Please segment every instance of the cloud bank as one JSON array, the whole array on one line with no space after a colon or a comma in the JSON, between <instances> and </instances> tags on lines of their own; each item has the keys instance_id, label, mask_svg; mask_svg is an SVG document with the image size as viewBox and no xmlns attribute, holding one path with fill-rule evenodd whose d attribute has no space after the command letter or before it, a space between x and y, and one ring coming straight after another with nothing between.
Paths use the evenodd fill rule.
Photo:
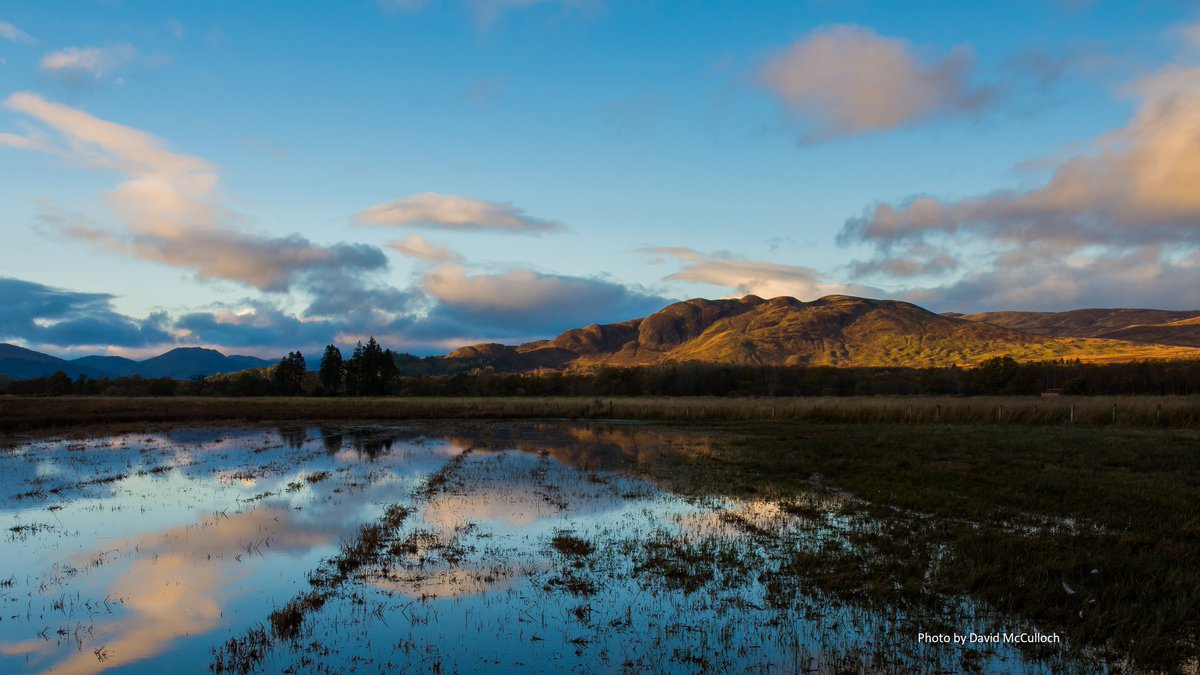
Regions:
<instances>
[{"instance_id":1,"label":"cloud bank","mask_svg":"<svg viewBox=\"0 0 1200 675\"><path fill-rule=\"evenodd\" d=\"M912 298L943 306L976 301L971 308L1047 308L1067 306L1161 305L1200 307L1200 114L1200 67L1174 64L1131 84L1127 89L1140 104L1129 124L1094 139L1087 151L1060 161L1042 186L1023 190L1003 190L963 200L945 200L925 195L901 203L878 203L846 222L838 237L842 243L867 243L876 249L876 259L861 264L860 272L898 277L905 267L929 274L969 267L970 274L941 286L909 291Z\"/></svg>"},{"instance_id":2,"label":"cloud bank","mask_svg":"<svg viewBox=\"0 0 1200 675\"><path fill-rule=\"evenodd\" d=\"M139 320L117 313L112 306L113 295L71 291L17 279L0 277L0 340L15 340L36 345L48 345L140 347L170 341L171 337L165 328L166 316L154 313L145 319Z\"/></svg>"}]
</instances>

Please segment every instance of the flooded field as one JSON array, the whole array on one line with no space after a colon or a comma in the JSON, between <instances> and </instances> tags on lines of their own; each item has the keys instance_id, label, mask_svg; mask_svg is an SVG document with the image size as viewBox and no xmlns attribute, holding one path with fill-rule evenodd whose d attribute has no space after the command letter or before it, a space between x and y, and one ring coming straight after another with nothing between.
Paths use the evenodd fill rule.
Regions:
<instances>
[{"instance_id":1,"label":"flooded field","mask_svg":"<svg viewBox=\"0 0 1200 675\"><path fill-rule=\"evenodd\" d=\"M124 668L180 672L818 672L843 670L1058 671L1083 668L1068 657L1067 640L1026 621L1003 617L965 594L940 594L937 603L909 603L899 588L865 592L877 578L840 579L848 559L869 554L878 566L907 555L880 544L885 529L853 496L832 489L788 490L723 491L711 432L636 424L524 421L186 429L71 440L33 440L0 451L0 500L5 534L0 549L0 672L91 673ZM947 644L920 639L920 635L1025 635L1027 642ZM1044 633L1060 643L1029 643Z\"/></svg>"}]
</instances>

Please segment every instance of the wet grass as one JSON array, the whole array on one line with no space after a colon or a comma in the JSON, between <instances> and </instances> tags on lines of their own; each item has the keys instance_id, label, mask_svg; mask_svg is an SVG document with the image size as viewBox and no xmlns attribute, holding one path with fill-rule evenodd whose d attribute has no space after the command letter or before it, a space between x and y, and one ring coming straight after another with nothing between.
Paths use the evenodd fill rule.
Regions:
<instances>
[{"instance_id":1,"label":"wet grass","mask_svg":"<svg viewBox=\"0 0 1200 675\"><path fill-rule=\"evenodd\" d=\"M594 546L589 542L575 536L571 532L559 531L551 540L551 546L557 551L565 556L578 557L584 557L590 555L594 550Z\"/></svg>"},{"instance_id":2,"label":"wet grass","mask_svg":"<svg viewBox=\"0 0 1200 675\"><path fill-rule=\"evenodd\" d=\"M908 611L944 612L955 597L969 597L1005 616L1019 618L1068 637L1075 648L1097 650L1114 663L1127 659L1140 668L1173 670L1200 657L1200 434L1189 431L1070 429L1007 427L1002 434L989 426L882 427L877 425L820 426L776 425L751 429L727 427L728 440L698 448L705 461L687 462L687 471L670 462L642 467L674 489L696 495L721 494L766 496L779 501L785 511L801 517L829 517L803 496L815 493L849 494L835 515L850 521L847 545L833 541L815 549L795 551L768 584L774 598L782 601L808 584L843 600Z\"/></svg>"}]
</instances>

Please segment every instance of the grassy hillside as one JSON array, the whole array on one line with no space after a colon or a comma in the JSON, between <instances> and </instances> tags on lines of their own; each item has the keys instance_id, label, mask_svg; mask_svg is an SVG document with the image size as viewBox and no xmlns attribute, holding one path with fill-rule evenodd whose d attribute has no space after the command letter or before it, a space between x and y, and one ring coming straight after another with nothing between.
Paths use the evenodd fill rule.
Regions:
<instances>
[{"instance_id":1,"label":"grassy hillside","mask_svg":"<svg viewBox=\"0 0 1200 675\"><path fill-rule=\"evenodd\" d=\"M1023 361L1066 358L1092 362L1113 362L1152 359L1200 358L1199 345L1171 346L1140 344L1124 340L1086 337L1057 337L952 316L938 315L910 303L833 295L807 303L785 296L766 301L755 296L726 300L695 299L671 305L647 317L618 323L569 330L552 340L512 347L490 343L456 350L439 364L448 372L487 366L502 372L555 368L652 365L673 362L692 362L758 365L801 365L925 367L971 366L992 357L1008 355Z\"/></svg>"}]
</instances>

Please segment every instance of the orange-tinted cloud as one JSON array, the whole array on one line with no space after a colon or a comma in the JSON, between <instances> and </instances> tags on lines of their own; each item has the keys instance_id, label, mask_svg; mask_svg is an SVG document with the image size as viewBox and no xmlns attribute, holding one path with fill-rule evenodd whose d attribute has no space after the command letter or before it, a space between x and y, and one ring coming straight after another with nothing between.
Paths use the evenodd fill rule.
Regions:
<instances>
[{"instance_id":1,"label":"orange-tinted cloud","mask_svg":"<svg viewBox=\"0 0 1200 675\"><path fill-rule=\"evenodd\" d=\"M300 278L312 273L373 270L387 267L386 257L374 246L341 243L328 246L317 245L297 234L275 237L246 233L246 218L222 204L217 170L204 159L171 151L163 140L144 132L92 116L82 110L48 101L33 93L20 92L7 97L4 106L40 122L60 136L59 141L38 135L0 134L0 144L27 150L37 150L62 156L82 166L121 174L125 179L104 195L110 208L125 227L120 229L105 228L79 218L65 223L59 218L48 219L64 234L108 251L196 271L198 278L235 280L263 290L284 290Z\"/></svg>"},{"instance_id":2,"label":"orange-tinted cloud","mask_svg":"<svg viewBox=\"0 0 1200 675\"><path fill-rule=\"evenodd\" d=\"M861 286L846 285L826 280L820 273L809 267L758 260L746 260L727 253L708 254L686 247L656 247L644 249L645 252L671 257L684 264L682 268L666 276L665 280L704 283L726 288L736 295L754 294L763 297L791 296L803 300L809 300L826 295L848 293L874 295L877 290Z\"/></svg>"},{"instance_id":3,"label":"orange-tinted cloud","mask_svg":"<svg viewBox=\"0 0 1200 675\"><path fill-rule=\"evenodd\" d=\"M868 28L850 25L838 25L819 29L769 57L757 73L756 81L778 97L786 112L804 124L803 141L816 141L887 130L919 123L943 112L976 113L989 100L988 90L970 85L973 56L967 48L956 48L943 57L922 59L911 45L901 39L881 36Z\"/></svg>"},{"instance_id":4,"label":"orange-tinted cloud","mask_svg":"<svg viewBox=\"0 0 1200 675\"><path fill-rule=\"evenodd\" d=\"M452 231L467 231L505 233L541 233L561 231L567 229L562 223L526 215L523 210L512 205L452 195L446 195L427 192L413 195L371 207L356 214L355 219L360 225L428 228Z\"/></svg>"},{"instance_id":5,"label":"orange-tinted cloud","mask_svg":"<svg viewBox=\"0 0 1200 675\"><path fill-rule=\"evenodd\" d=\"M1044 184L1028 190L1003 190L968 199L946 200L924 196L900 204L880 203L869 207L862 216L847 221L838 238L844 243L874 244L880 257L863 265L860 270L886 273L891 263L904 260L932 266L930 272L951 271L952 265L938 271L935 257L950 247L975 260L966 276L943 287L911 290L907 296L915 301L965 302L972 294L989 308L1013 309L1055 306L1061 304L1179 304L1190 306L1200 303L1200 137L1200 67L1174 63L1125 87L1140 105L1127 125L1095 138L1088 149L1058 162Z\"/></svg>"},{"instance_id":6,"label":"orange-tinted cloud","mask_svg":"<svg viewBox=\"0 0 1200 675\"><path fill-rule=\"evenodd\" d=\"M419 235L413 234L402 240L389 242L388 246L399 252L407 257L423 261L442 264L462 262L463 258L459 253L447 247L438 245L425 239Z\"/></svg>"}]
</instances>

